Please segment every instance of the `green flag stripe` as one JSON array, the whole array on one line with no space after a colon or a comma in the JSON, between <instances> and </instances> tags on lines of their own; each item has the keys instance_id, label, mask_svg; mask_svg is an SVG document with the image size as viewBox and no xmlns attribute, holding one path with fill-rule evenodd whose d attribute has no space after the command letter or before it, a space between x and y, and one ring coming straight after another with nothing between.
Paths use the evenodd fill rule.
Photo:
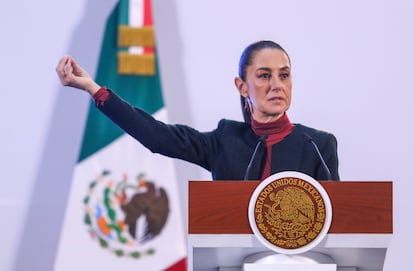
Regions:
<instances>
[{"instance_id":1,"label":"green flag stripe","mask_svg":"<svg viewBox=\"0 0 414 271\"><path fill-rule=\"evenodd\" d=\"M119 12L119 24L128 25L129 23L129 0L120 0L119 3L120 3Z\"/></svg>"},{"instance_id":2,"label":"green flag stripe","mask_svg":"<svg viewBox=\"0 0 414 271\"><path fill-rule=\"evenodd\" d=\"M147 112L153 114L164 106L162 94L161 85L158 70L158 65L156 65L156 74L152 76L118 75L117 70L117 54L118 50L117 43L117 32L120 6L119 1L108 19L101 50L96 79L98 84L104 85L113 90L124 99L136 106L141 108ZM90 103L89 110L83 140L78 162L81 161L113 141L124 133L121 129L114 124L96 108L93 102Z\"/></svg>"}]
</instances>

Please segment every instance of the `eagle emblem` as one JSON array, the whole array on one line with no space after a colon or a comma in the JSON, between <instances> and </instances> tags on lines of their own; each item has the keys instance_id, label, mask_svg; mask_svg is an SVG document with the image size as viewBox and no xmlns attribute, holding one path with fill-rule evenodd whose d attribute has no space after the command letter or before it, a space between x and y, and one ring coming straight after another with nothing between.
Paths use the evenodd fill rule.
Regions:
<instances>
[{"instance_id":1,"label":"eagle emblem","mask_svg":"<svg viewBox=\"0 0 414 271\"><path fill-rule=\"evenodd\" d=\"M269 199L274 203L271 205L266 204L266 207L268 207L268 213L269 217L280 218L281 220L290 221L294 223L300 223L302 224L312 222L314 221L314 213L315 209L312 201L310 197L302 190L295 187L288 187L284 189L270 194Z\"/></svg>"},{"instance_id":2,"label":"eagle emblem","mask_svg":"<svg viewBox=\"0 0 414 271\"><path fill-rule=\"evenodd\" d=\"M269 203L264 204L265 210L264 215L268 223L279 238L294 239L305 235L309 230L314 222L315 218L315 208L310 196L300 189L295 187L287 187L276 192L272 192L269 196Z\"/></svg>"},{"instance_id":3,"label":"eagle emblem","mask_svg":"<svg viewBox=\"0 0 414 271\"><path fill-rule=\"evenodd\" d=\"M118 256L129 256L133 258L140 258L146 255L152 255L157 251L150 245L150 241L160 235L168 219L169 211L169 202L167 191L161 187L157 187L155 182L146 178L144 174L140 173L132 180L129 179L127 174L123 174L118 181L112 176L110 171L104 170L89 184L88 193L84 200L85 214L84 221L92 238L98 240L101 247L108 249Z\"/></svg>"}]
</instances>

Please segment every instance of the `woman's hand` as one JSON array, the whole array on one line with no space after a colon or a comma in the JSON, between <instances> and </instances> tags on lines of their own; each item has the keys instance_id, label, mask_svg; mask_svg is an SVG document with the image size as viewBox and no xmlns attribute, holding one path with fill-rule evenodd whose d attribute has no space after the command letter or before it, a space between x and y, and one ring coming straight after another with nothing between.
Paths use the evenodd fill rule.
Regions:
<instances>
[{"instance_id":1,"label":"woman's hand","mask_svg":"<svg viewBox=\"0 0 414 271\"><path fill-rule=\"evenodd\" d=\"M56 70L57 73L61 82L64 86L68 86L76 88L87 91L90 95L94 95L100 88L100 87L90 76L72 57L68 56L64 56L58 63Z\"/></svg>"}]
</instances>

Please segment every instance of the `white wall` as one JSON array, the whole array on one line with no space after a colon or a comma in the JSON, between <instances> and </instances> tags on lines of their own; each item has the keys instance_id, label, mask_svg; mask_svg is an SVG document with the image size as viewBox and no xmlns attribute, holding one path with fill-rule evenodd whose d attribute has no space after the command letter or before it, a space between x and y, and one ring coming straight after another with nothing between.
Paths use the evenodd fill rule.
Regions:
<instances>
[{"instance_id":1,"label":"white wall","mask_svg":"<svg viewBox=\"0 0 414 271\"><path fill-rule=\"evenodd\" d=\"M414 188L411 170L413 146L410 108L414 106L412 71L414 40L412 33L414 2L407 0L334 1L324 0L305 1L247 0L164 1L155 0L155 18L164 84L163 88L172 121L189 124L201 130L213 129L221 117L241 119L238 96L233 84L241 51L248 43L261 39L271 39L280 43L289 53L293 63L294 91L293 102L289 114L291 120L333 132L338 137L341 175L343 180L394 180L394 236L386 261L384 271L405 270L410 264L410 246L414 240L411 230L410 215L414 200L411 195ZM54 69L59 58L68 52L73 55L94 75L105 20L116 1L89 0L83 1L42 0L38 1L4 1L0 3L0 31L2 38L0 45L0 74L2 81L0 116L2 126L0 137L2 188L0 192L0 270L52 270L54 255L57 245L73 167L77 157L89 100L86 94L63 88L59 85ZM187 179L210 179L209 173L177 160L181 191L185 195Z\"/></svg>"}]
</instances>

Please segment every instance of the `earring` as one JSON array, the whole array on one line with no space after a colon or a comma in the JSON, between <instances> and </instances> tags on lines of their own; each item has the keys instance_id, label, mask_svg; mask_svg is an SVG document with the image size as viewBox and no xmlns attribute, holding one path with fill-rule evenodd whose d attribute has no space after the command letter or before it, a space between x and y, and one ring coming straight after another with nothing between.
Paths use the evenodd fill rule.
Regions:
<instances>
[{"instance_id":1,"label":"earring","mask_svg":"<svg viewBox=\"0 0 414 271\"><path fill-rule=\"evenodd\" d=\"M245 99L244 108L247 113L252 114L252 104L250 100L250 98L248 95Z\"/></svg>"},{"instance_id":2,"label":"earring","mask_svg":"<svg viewBox=\"0 0 414 271\"><path fill-rule=\"evenodd\" d=\"M248 100L248 98L245 98L244 103L244 111L246 112L250 112L250 108Z\"/></svg>"}]
</instances>

